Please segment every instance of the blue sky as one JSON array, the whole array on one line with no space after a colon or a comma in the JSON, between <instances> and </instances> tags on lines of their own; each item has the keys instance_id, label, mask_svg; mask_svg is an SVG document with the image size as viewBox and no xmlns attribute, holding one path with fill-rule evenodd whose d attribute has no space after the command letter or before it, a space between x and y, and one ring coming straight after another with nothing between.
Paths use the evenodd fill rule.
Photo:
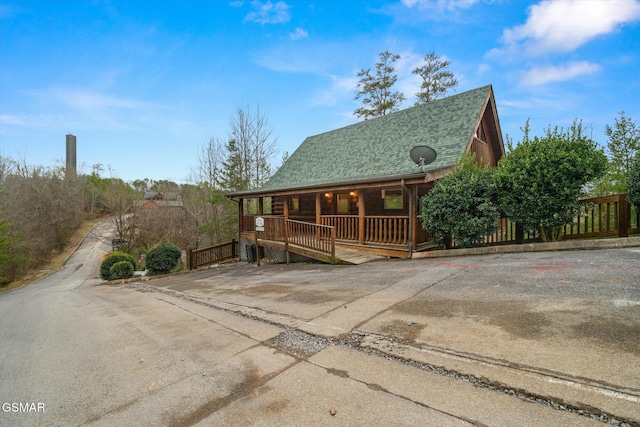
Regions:
<instances>
[{"instance_id":1,"label":"blue sky","mask_svg":"<svg viewBox=\"0 0 640 427\"><path fill-rule=\"evenodd\" d=\"M78 161L88 174L97 163L124 181L145 178L186 182L200 147L212 137L227 139L230 120L239 108L260 106L274 130L279 151L272 161L279 166L282 151L293 152L306 137L358 122L352 113L360 105L354 98L359 69L371 67L381 51L388 50L403 56L397 64L398 87L408 98L402 107L411 107L420 82L410 73L430 50L451 61L450 69L460 81L453 94L488 84L493 84L502 131L518 141L524 121L530 117L533 134L541 134L548 125L568 126L576 117L589 127L594 139L605 146L604 126L613 124L620 110L640 123L640 0L582 0L506 1L497 0L279 1L144 1L90 0L22 1L0 0L0 154L47 166L64 163L66 133L77 135Z\"/></svg>"}]
</instances>

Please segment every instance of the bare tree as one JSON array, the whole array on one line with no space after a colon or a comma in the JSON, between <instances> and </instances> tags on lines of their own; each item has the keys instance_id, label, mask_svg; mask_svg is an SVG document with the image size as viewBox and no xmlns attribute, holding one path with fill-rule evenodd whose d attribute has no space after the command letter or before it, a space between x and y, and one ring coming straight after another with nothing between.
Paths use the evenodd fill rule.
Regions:
<instances>
[{"instance_id":1,"label":"bare tree","mask_svg":"<svg viewBox=\"0 0 640 427\"><path fill-rule=\"evenodd\" d=\"M206 183L213 189L217 188L223 161L225 157L225 145L223 141L215 137L211 137L208 142L203 145L198 153L198 163L195 169L192 169L192 177L196 183Z\"/></svg>"},{"instance_id":2,"label":"bare tree","mask_svg":"<svg viewBox=\"0 0 640 427\"><path fill-rule=\"evenodd\" d=\"M275 154L277 141L273 136L273 130L266 117L261 111L259 104L252 119L251 155L254 169L252 187L257 188L261 187L271 175L270 160Z\"/></svg>"},{"instance_id":3,"label":"bare tree","mask_svg":"<svg viewBox=\"0 0 640 427\"><path fill-rule=\"evenodd\" d=\"M161 209L153 209L136 212L131 222L131 227L135 229L135 240L131 248L133 252L142 252L165 239L180 247L182 249L195 249L197 246L197 231L194 217L190 213L185 210Z\"/></svg>"},{"instance_id":4,"label":"bare tree","mask_svg":"<svg viewBox=\"0 0 640 427\"><path fill-rule=\"evenodd\" d=\"M271 175L270 160L275 153L277 140L273 135L273 130L259 105L252 113L250 106L245 109L239 108L236 115L230 121L230 137L225 149L226 151L219 182L224 189L234 191L261 187Z\"/></svg>"},{"instance_id":5,"label":"bare tree","mask_svg":"<svg viewBox=\"0 0 640 427\"><path fill-rule=\"evenodd\" d=\"M109 181L105 194L105 203L106 207L113 217L115 223L117 238L125 240L132 240L135 238L133 227L130 227L130 221L136 195L134 189L121 179L112 177Z\"/></svg>"}]
</instances>

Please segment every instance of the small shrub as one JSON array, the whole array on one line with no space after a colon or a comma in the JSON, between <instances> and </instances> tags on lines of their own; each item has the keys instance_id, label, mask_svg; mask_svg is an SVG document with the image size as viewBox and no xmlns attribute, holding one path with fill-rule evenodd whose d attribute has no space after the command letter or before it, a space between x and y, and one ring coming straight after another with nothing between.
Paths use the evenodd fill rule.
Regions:
<instances>
[{"instance_id":1,"label":"small shrub","mask_svg":"<svg viewBox=\"0 0 640 427\"><path fill-rule=\"evenodd\" d=\"M169 272L176 268L180 261L182 253L180 247L168 242L162 242L153 247L146 253L145 260L146 266L151 274L164 274Z\"/></svg>"},{"instance_id":2,"label":"small shrub","mask_svg":"<svg viewBox=\"0 0 640 427\"><path fill-rule=\"evenodd\" d=\"M125 261L130 263L134 271L138 267L135 259L132 255L122 252L112 252L102 263L100 269L100 277L104 280L114 280L111 276L111 267L118 262Z\"/></svg>"},{"instance_id":3,"label":"small shrub","mask_svg":"<svg viewBox=\"0 0 640 427\"><path fill-rule=\"evenodd\" d=\"M132 265L129 261L121 261L112 265L110 269L110 274L111 280L123 279L127 279L133 276L134 272L134 269Z\"/></svg>"}]
</instances>

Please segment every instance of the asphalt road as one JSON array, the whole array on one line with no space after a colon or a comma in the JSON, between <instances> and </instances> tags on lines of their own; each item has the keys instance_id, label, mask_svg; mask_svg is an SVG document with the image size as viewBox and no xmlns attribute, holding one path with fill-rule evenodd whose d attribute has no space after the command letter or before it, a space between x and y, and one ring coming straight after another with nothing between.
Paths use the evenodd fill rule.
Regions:
<instances>
[{"instance_id":1,"label":"asphalt road","mask_svg":"<svg viewBox=\"0 0 640 427\"><path fill-rule=\"evenodd\" d=\"M587 411L579 415L580 402L588 402L604 420L613 417L631 423L640 422L640 352L640 251L636 249L469 257L434 260L384 261L358 266L229 264L208 270L107 287L97 278L99 263L108 246L90 235L62 269L29 286L0 295L0 425L118 425L274 425L599 425ZM577 402L574 408L560 407L559 401ZM103 224L97 231L106 236L111 231ZM547 402L534 402L536 396L549 398Z\"/></svg>"}]
</instances>

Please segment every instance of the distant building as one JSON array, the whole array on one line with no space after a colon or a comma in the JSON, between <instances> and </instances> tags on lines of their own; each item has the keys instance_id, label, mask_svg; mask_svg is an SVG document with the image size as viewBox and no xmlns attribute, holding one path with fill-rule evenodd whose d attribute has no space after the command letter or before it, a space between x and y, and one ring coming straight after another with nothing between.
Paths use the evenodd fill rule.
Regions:
<instances>
[{"instance_id":1,"label":"distant building","mask_svg":"<svg viewBox=\"0 0 640 427\"><path fill-rule=\"evenodd\" d=\"M155 209L180 211L184 209L183 206L180 195L178 193L168 192L165 193L161 192L146 191L144 195L144 199L135 201L134 204L134 208L136 211L157 210Z\"/></svg>"}]
</instances>

